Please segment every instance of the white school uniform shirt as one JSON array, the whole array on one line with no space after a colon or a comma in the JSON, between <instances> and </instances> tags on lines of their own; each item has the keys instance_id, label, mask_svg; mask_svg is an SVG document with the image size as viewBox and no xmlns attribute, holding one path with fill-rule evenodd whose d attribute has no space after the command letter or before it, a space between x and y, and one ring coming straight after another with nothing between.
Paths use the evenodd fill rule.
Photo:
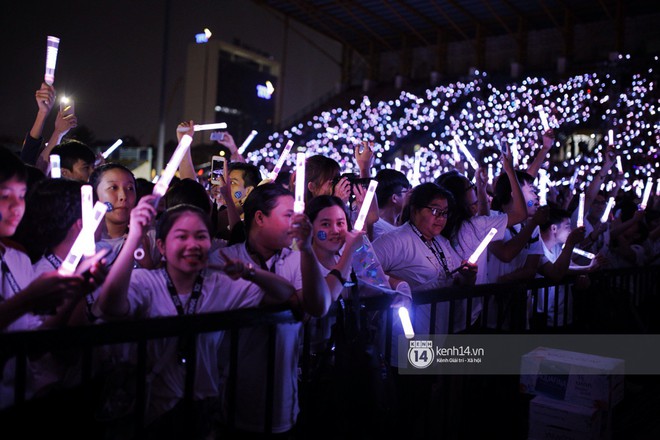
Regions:
<instances>
[{"instance_id":1,"label":"white school uniform shirt","mask_svg":"<svg viewBox=\"0 0 660 440\"><path fill-rule=\"evenodd\" d=\"M375 240L382 235L394 230L398 227L391 224L385 220L380 218L373 224L373 240Z\"/></svg>"},{"instance_id":2,"label":"white school uniform shirt","mask_svg":"<svg viewBox=\"0 0 660 440\"><path fill-rule=\"evenodd\" d=\"M0 250L2 253L2 257L16 282L19 292L29 285L34 278L31 261L26 254L16 249L4 246L0 243ZM0 380L0 409L14 405L15 358L12 357L5 362ZM41 317L28 312L13 322L2 331L6 332L32 330L37 329L42 323ZM3 271L0 286L1 289L0 294L3 300L7 300L17 294L9 280L8 274ZM28 399L32 397L34 390L32 376L28 371L26 387L26 398Z\"/></svg>"},{"instance_id":3,"label":"white school uniform shirt","mask_svg":"<svg viewBox=\"0 0 660 440\"><path fill-rule=\"evenodd\" d=\"M184 389L185 366L180 364L177 357L178 337L153 340L149 345L149 355L159 371L153 377L147 420L151 420L172 408L183 397ZM177 316L178 312L167 287L167 275L164 268L151 270L135 268L132 272L128 291L129 317L139 319L172 316ZM194 314L231 310L242 308L256 307L262 301L262 293L256 285L245 280L233 280L221 272L205 270L201 294L196 305ZM217 355L224 333L220 331L197 335L197 364L194 398L198 400L219 395L219 368ZM185 312L192 293L179 295Z\"/></svg>"},{"instance_id":4,"label":"white school uniform shirt","mask_svg":"<svg viewBox=\"0 0 660 440\"><path fill-rule=\"evenodd\" d=\"M584 250L596 254L602 251L607 252L610 246L610 223L609 221L605 223L606 227L604 232L598 235L597 240L589 246L581 250ZM583 221L585 229L585 238L600 225L600 221L594 225L587 219L586 212ZM577 223L578 209L575 209L571 215L571 222L572 228L577 228Z\"/></svg>"},{"instance_id":5,"label":"white school uniform shirt","mask_svg":"<svg viewBox=\"0 0 660 440\"><path fill-rule=\"evenodd\" d=\"M555 306L554 307L555 295L559 293L558 312L558 322L561 327L564 322L564 307L566 294L564 285L558 286L551 286L547 288L548 295L547 326L554 326ZM548 248L543 240L540 240L544 253L539 264L539 267L548 262L555 263L562 251L562 245L558 244L551 248ZM537 312L544 312L545 289L541 289L538 294ZM572 309L573 307L572 294L569 293L569 301L567 321L568 324L572 323ZM541 274L537 274L537 278L542 278Z\"/></svg>"},{"instance_id":6,"label":"white school uniform shirt","mask_svg":"<svg viewBox=\"0 0 660 440\"><path fill-rule=\"evenodd\" d=\"M448 286L453 284L453 277L447 277L440 261L416 233L410 223L406 222L395 230L384 235L374 241L373 246L374 251L385 273L394 277L408 282L413 292L429 290ZM447 334L449 314L449 303L444 301L436 304L436 313L435 328L430 330L430 318L431 306L427 304L414 307L410 314L415 332L419 334ZM447 268L450 272L459 267L461 263L461 258L451 246L448 240L441 236L437 236L432 240L444 254L447 264ZM393 324L392 353L391 364L406 367L407 363L399 362L398 355L398 336L404 334L397 313Z\"/></svg>"},{"instance_id":7,"label":"white school uniform shirt","mask_svg":"<svg viewBox=\"0 0 660 440\"><path fill-rule=\"evenodd\" d=\"M477 248L482 241L488 234L492 228L496 228L497 232L491 241L495 241L503 239L506 231L508 219L508 214L496 211L492 211L490 216L475 216L463 223L457 234L457 241L451 243L463 261L467 260ZM488 253L486 248L479 257L476 263L478 267L475 284L484 284L488 283ZM473 323L477 320L482 309L482 298L473 298L471 322ZM455 329L460 330L464 329L465 325L465 309L461 308L455 318ZM464 300L465 307L468 300Z\"/></svg>"},{"instance_id":8,"label":"white school uniform shirt","mask_svg":"<svg viewBox=\"0 0 660 440\"><path fill-rule=\"evenodd\" d=\"M238 346L238 367L236 387L235 425L237 429L254 432L263 432L265 424L268 347L268 326L247 327L240 330ZM299 412L298 393L298 362L302 337L302 322L287 324L277 324L276 329L272 433L280 433L288 431L294 427ZM291 283L296 290L302 289L302 275L300 265L300 252L286 248L266 261L267 268ZM232 259L239 259L243 261L252 261L243 242L223 249L223 253ZM224 367L222 371L222 398L224 409L228 406L227 381L230 368ZM222 346L221 357L225 362L229 362L229 339ZM217 263L221 263L221 258L214 254L211 259Z\"/></svg>"}]
</instances>

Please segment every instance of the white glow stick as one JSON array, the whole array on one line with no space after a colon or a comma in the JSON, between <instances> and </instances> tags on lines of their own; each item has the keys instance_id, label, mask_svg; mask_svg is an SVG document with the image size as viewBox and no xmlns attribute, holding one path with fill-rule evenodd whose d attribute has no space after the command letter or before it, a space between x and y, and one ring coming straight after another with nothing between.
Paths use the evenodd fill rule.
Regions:
<instances>
[{"instance_id":1,"label":"white glow stick","mask_svg":"<svg viewBox=\"0 0 660 440\"><path fill-rule=\"evenodd\" d=\"M494 176L493 171L493 165L489 163L488 166L488 184L492 184Z\"/></svg>"},{"instance_id":2,"label":"white glow stick","mask_svg":"<svg viewBox=\"0 0 660 440\"><path fill-rule=\"evenodd\" d=\"M569 183L571 191L573 191L575 184L576 181L580 170L577 166L571 178L570 179Z\"/></svg>"},{"instance_id":3,"label":"white glow stick","mask_svg":"<svg viewBox=\"0 0 660 440\"><path fill-rule=\"evenodd\" d=\"M87 233L94 233L98 227L108 209L107 205L103 202L97 201L94 208L88 224L84 225L66 257L63 261L58 271L61 275L70 275L74 273L85 251L85 245Z\"/></svg>"},{"instance_id":4,"label":"white glow stick","mask_svg":"<svg viewBox=\"0 0 660 440\"><path fill-rule=\"evenodd\" d=\"M648 178L646 186L644 190L642 202L641 202L640 206L642 210L645 210L647 206L649 200L653 185L653 180L652 178Z\"/></svg>"},{"instance_id":5,"label":"white glow stick","mask_svg":"<svg viewBox=\"0 0 660 440\"><path fill-rule=\"evenodd\" d=\"M592 253L576 248L574 248L572 252L590 259L594 259L595 257L596 256Z\"/></svg>"},{"instance_id":6,"label":"white glow stick","mask_svg":"<svg viewBox=\"0 0 660 440\"><path fill-rule=\"evenodd\" d=\"M256 130L252 130L249 135L239 148L238 153L242 155L245 151L254 138L258 133Z\"/></svg>"},{"instance_id":7,"label":"white glow stick","mask_svg":"<svg viewBox=\"0 0 660 440\"><path fill-rule=\"evenodd\" d=\"M517 167L519 164L519 160L520 156L519 154L518 145L514 138L513 140L512 138L511 146L511 150L513 161L514 166Z\"/></svg>"},{"instance_id":8,"label":"white glow stick","mask_svg":"<svg viewBox=\"0 0 660 440\"><path fill-rule=\"evenodd\" d=\"M102 153L103 158L106 159L123 143L122 139L118 139L115 143Z\"/></svg>"},{"instance_id":9,"label":"white glow stick","mask_svg":"<svg viewBox=\"0 0 660 440\"><path fill-rule=\"evenodd\" d=\"M472 264L476 264L477 260L486 248L497 232L497 228L491 228L488 234L482 241L469 258L468 263Z\"/></svg>"},{"instance_id":10,"label":"white glow stick","mask_svg":"<svg viewBox=\"0 0 660 440\"><path fill-rule=\"evenodd\" d=\"M289 140L286 145L279 158L274 168L269 175L269 179L272 181L275 181L288 155L294 144L293 140ZM297 176L296 179L297 181Z\"/></svg>"},{"instance_id":11,"label":"white glow stick","mask_svg":"<svg viewBox=\"0 0 660 440\"><path fill-rule=\"evenodd\" d=\"M413 164L412 179L411 179L414 184L413 186L419 185L421 182L421 173L420 169L421 163L421 158L422 150L420 149L415 152L415 156Z\"/></svg>"},{"instance_id":12,"label":"white glow stick","mask_svg":"<svg viewBox=\"0 0 660 440\"><path fill-rule=\"evenodd\" d=\"M407 308L402 306L398 310L399 317L404 331L405 337L408 339L412 339L415 335L414 331Z\"/></svg>"},{"instance_id":13,"label":"white glow stick","mask_svg":"<svg viewBox=\"0 0 660 440\"><path fill-rule=\"evenodd\" d=\"M619 175L624 173L622 164L621 157L620 156L616 156L616 163Z\"/></svg>"},{"instance_id":14,"label":"white glow stick","mask_svg":"<svg viewBox=\"0 0 660 440\"><path fill-rule=\"evenodd\" d=\"M611 128L608 133L608 144L610 145L614 145L614 138L613 131Z\"/></svg>"},{"instance_id":15,"label":"white glow stick","mask_svg":"<svg viewBox=\"0 0 660 440\"><path fill-rule=\"evenodd\" d=\"M90 257L94 255L96 251L95 248L95 243L94 230L85 226L93 223L94 206L93 201L93 190L92 185L81 185L81 214L83 226L83 230L87 230L87 234L85 238L85 245L83 253L85 257Z\"/></svg>"},{"instance_id":16,"label":"white glow stick","mask_svg":"<svg viewBox=\"0 0 660 440\"><path fill-rule=\"evenodd\" d=\"M49 156L50 164L51 167L50 172L51 178L61 178L61 174L60 157L59 155L54 154Z\"/></svg>"},{"instance_id":17,"label":"white glow stick","mask_svg":"<svg viewBox=\"0 0 660 440\"><path fill-rule=\"evenodd\" d=\"M548 122L547 114L545 112L542 106L540 106L540 105L536 107L536 109L539 113L539 114L544 131L548 131L550 128Z\"/></svg>"},{"instance_id":18,"label":"white glow stick","mask_svg":"<svg viewBox=\"0 0 660 440\"><path fill-rule=\"evenodd\" d=\"M170 183L174 176L183 158L191 144L193 138L186 133L182 138L172 156L165 169L156 183L152 192L152 194L157 195L159 198L165 195ZM158 200L153 203L157 204Z\"/></svg>"},{"instance_id":19,"label":"white glow stick","mask_svg":"<svg viewBox=\"0 0 660 440\"><path fill-rule=\"evenodd\" d=\"M403 162L402 160L397 157L395 159L394 169L397 171L401 171L402 162Z\"/></svg>"},{"instance_id":20,"label":"white glow stick","mask_svg":"<svg viewBox=\"0 0 660 440\"><path fill-rule=\"evenodd\" d=\"M52 36L47 36L47 50L46 67L45 71L44 80L46 84L51 85L54 83L54 77L57 58L58 50L60 39L56 37Z\"/></svg>"},{"instance_id":21,"label":"white glow stick","mask_svg":"<svg viewBox=\"0 0 660 440\"><path fill-rule=\"evenodd\" d=\"M660 196L660 178L658 178L657 181L656 192L656 196Z\"/></svg>"},{"instance_id":22,"label":"white glow stick","mask_svg":"<svg viewBox=\"0 0 660 440\"><path fill-rule=\"evenodd\" d=\"M461 151L463 153L470 164L477 171L479 166L477 162L463 143L455 134L454 139L454 141Z\"/></svg>"},{"instance_id":23,"label":"white glow stick","mask_svg":"<svg viewBox=\"0 0 660 440\"><path fill-rule=\"evenodd\" d=\"M196 123L193 127L194 132L200 131L211 130L221 130L227 128L227 124L223 122L219 123L203 124L197 125ZM183 133L187 132L190 128L183 126L185 127L178 127L177 132Z\"/></svg>"},{"instance_id":24,"label":"white glow stick","mask_svg":"<svg viewBox=\"0 0 660 440\"><path fill-rule=\"evenodd\" d=\"M614 197L610 197L607 204L602 216L600 220L601 223L605 223L608 221L610 212L613 207L615 203L615 199Z\"/></svg>"},{"instance_id":25,"label":"white glow stick","mask_svg":"<svg viewBox=\"0 0 660 440\"><path fill-rule=\"evenodd\" d=\"M585 194L580 192L579 199L578 213L577 220L577 227L583 227L584 225L584 216L585 198Z\"/></svg>"},{"instance_id":26,"label":"white glow stick","mask_svg":"<svg viewBox=\"0 0 660 440\"><path fill-rule=\"evenodd\" d=\"M547 173L544 169L539 169L538 174L539 172L539 202L541 206L547 205L547 201L548 183L549 179Z\"/></svg>"},{"instance_id":27,"label":"white glow stick","mask_svg":"<svg viewBox=\"0 0 660 440\"><path fill-rule=\"evenodd\" d=\"M297 153L296 160L296 174L294 210L295 213L303 213L305 208L304 195L305 197L305 165L306 157L305 153Z\"/></svg>"},{"instance_id":28,"label":"white glow stick","mask_svg":"<svg viewBox=\"0 0 660 440\"><path fill-rule=\"evenodd\" d=\"M375 180L371 180L357 218L354 227L355 230L360 231L363 229L365 221L377 187L379 183Z\"/></svg>"}]
</instances>

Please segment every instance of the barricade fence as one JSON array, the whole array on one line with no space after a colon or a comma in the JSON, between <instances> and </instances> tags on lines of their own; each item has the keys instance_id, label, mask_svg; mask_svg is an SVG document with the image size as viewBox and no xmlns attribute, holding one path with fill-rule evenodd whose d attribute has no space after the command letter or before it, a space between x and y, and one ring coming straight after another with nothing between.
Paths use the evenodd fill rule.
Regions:
<instances>
[{"instance_id":1,"label":"barricade fence","mask_svg":"<svg viewBox=\"0 0 660 440\"><path fill-rule=\"evenodd\" d=\"M273 385L275 381L276 325L297 322L291 311L281 307L264 308L141 320L118 321L86 326L0 334L0 359L4 372L2 393L7 393L13 386L14 402L0 412L0 420L19 423L27 419L39 424L42 410L47 412L73 401L80 407L92 407L98 399L99 386L90 386L97 378L94 362L94 351L100 348L119 344L132 344L135 348L134 404L130 409L127 437L139 437L145 422L147 375L147 345L149 341L170 337L191 338L204 333L224 331L230 342L229 359L225 361L229 368L227 421L229 428L233 426L236 372L240 370L237 346L241 327L269 326L269 356L266 376L267 402L264 432L272 430L273 398ZM601 271L590 275L590 286L580 277L570 277L557 284L541 278L525 283L490 284L467 287L453 287L414 293L414 307L430 305L428 333L529 333L645 333L655 331L654 314L647 305L658 305L658 288L659 266ZM30 360L46 353L76 354L79 367L78 384L58 394L33 397L26 396ZM310 336L312 320L305 323L299 370L300 413L304 420L298 428L298 438L308 438L309 429L317 430L319 426L312 426L307 410L325 396L314 395L318 389L311 385L317 378L320 353ZM392 355L394 315L390 296L362 298L358 307L349 300L334 304L326 318L334 324L339 306L349 307L369 317L379 314L381 360L389 361ZM108 438L108 433L91 434L89 430L105 429L104 425L82 420L77 424L60 427L69 436L78 431L82 438ZM193 395L195 362L188 362L186 368L184 400L192 401ZM441 424L451 423L451 411L441 417ZM471 311L477 303L482 309L475 320ZM437 305L442 305L449 315L439 315ZM428 417L422 425L424 429L432 429ZM15 371L12 384L8 373L10 367ZM196 358L196 345L192 344L192 358ZM39 405L40 398L47 402L45 408ZM396 368L390 367L390 373L396 375ZM453 390L452 399L461 392ZM422 334L426 329L415 329Z\"/></svg>"}]
</instances>

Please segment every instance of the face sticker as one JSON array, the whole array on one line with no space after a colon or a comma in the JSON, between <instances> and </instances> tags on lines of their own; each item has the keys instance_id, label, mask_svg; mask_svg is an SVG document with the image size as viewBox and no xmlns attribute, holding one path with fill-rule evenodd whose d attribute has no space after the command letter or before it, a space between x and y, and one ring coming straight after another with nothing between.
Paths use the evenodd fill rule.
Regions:
<instances>
[{"instance_id":1,"label":"face sticker","mask_svg":"<svg viewBox=\"0 0 660 440\"><path fill-rule=\"evenodd\" d=\"M322 241L326 240L327 239L327 235L325 231L319 231L317 234L318 239Z\"/></svg>"},{"instance_id":2,"label":"face sticker","mask_svg":"<svg viewBox=\"0 0 660 440\"><path fill-rule=\"evenodd\" d=\"M242 192L241 191L237 191L234 193L234 197L237 199L241 199L242 195Z\"/></svg>"},{"instance_id":3,"label":"face sticker","mask_svg":"<svg viewBox=\"0 0 660 440\"><path fill-rule=\"evenodd\" d=\"M534 201L530 200L531 201L527 201L527 206L530 207L534 206Z\"/></svg>"}]
</instances>

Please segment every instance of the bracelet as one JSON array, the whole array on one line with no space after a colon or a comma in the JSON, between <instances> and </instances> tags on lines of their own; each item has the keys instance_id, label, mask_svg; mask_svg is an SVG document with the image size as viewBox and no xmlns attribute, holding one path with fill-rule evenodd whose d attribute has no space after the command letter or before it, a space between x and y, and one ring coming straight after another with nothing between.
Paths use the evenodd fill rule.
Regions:
<instances>
[{"instance_id":1,"label":"bracelet","mask_svg":"<svg viewBox=\"0 0 660 440\"><path fill-rule=\"evenodd\" d=\"M346 279L342 277L342 276L339 270L335 269L332 269L329 273L329 275L333 275L334 276L339 280L342 285L345 285L346 283Z\"/></svg>"},{"instance_id":2,"label":"bracelet","mask_svg":"<svg viewBox=\"0 0 660 440\"><path fill-rule=\"evenodd\" d=\"M256 275L256 271L253 264L248 262L246 266L247 270L247 272L243 274L242 278L246 280L251 281Z\"/></svg>"}]
</instances>

